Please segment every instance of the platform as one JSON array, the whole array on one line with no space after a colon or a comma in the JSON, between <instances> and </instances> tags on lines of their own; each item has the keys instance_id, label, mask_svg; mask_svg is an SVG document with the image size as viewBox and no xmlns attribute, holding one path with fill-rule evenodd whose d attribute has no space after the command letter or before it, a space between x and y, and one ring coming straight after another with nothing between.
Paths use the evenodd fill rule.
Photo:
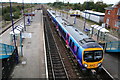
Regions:
<instances>
[{"instance_id":1,"label":"platform","mask_svg":"<svg viewBox=\"0 0 120 80\"><path fill-rule=\"evenodd\" d=\"M31 33L31 37L27 38L26 37L23 41L23 56L22 58L20 53L20 49L18 46L19 53L20 58L19 56L19 58L21 62L16 66L11 76L12 76L13 80L15 78L19 79L17 78L47 78L47 71L45 55L46 51L45 48L44 35L43 20L42 16L42 11L40 10L36 12L32 22L30 26L26 26L26 30L28 30L24 32L27 33ZM3 39L0 42L8 44L11 44L10 34L9 34L11 30L11 28L6 31L6 32L1 35L0 36ZM19 23L23 22L23 19L21 20L17 23L16 22L15 26L21 24Z\"/></svg>"}]
</instances>

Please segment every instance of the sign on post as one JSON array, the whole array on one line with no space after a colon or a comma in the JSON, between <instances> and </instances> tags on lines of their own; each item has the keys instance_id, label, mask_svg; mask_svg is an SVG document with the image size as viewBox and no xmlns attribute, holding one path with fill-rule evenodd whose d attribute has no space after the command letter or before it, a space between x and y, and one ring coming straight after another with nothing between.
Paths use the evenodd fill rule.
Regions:
<instances>
[{"instance_id":1,"label":"sign on post","mask_svg":"<svg viewBox=\"0 0 120 80\"><path fill-rule=\"evenodd\" d=\"M32 34L30 33L22 33L22 38L31 38L32 36Z\"/></svg>"}]
</instances>

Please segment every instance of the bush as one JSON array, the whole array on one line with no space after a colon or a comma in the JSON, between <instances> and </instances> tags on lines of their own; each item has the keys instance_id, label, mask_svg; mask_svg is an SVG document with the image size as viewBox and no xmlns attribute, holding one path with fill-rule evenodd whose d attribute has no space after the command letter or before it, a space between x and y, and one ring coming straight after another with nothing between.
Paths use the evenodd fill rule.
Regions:
<instances>
[{"instance_id":1,"label":"bush","mask_svg":"<svg viewBox=\"0 0 120 80\"><path fill-rule=\"evenodd\" d=\"M12 13L14 14L13 19L18 19L19 17L19 12L14 12L16 13Z\"/></svg>"},{"instance_id":2,"label":"bush","mask_svg":"<svg viewBox=\"0 0 120 80\"><path fill-rule=\"evenodd\" d=\"M3 15L4 20L6 21L10 21L10 13L7 13Z\"/></svg>"}]
</instances>

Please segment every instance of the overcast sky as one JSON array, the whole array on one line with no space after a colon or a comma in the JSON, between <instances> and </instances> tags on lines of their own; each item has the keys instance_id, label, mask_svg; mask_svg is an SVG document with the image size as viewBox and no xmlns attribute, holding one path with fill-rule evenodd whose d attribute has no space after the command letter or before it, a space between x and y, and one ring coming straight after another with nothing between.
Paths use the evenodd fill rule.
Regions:
<instances>
[{"instance_id":1,"label":"overcast sky","mask_svg":"<svg viewBox=\"0 0 120 80\"><path fill-rule=\"evenodd\" d=\"M35 3L45 3L52 2L50 3L57 1L55 0L24 0L24 2L27 3L32 3L30 2ZM91 0L58 0L60 1L64 2L62 1L67 2L69 1L71 3L80 3L78 2L83 3L85 1L89 1ZM120 1L120 0L102 0L104 3L111 4L115 4L119 1ZM13 2L22 2L23 0L10 0ZM9 2L9 0L0 0L1 1L5 2ZM98 1L102 1L100 0L92 0L92 1L97 2Z\"/></svg>"}]
</instances>

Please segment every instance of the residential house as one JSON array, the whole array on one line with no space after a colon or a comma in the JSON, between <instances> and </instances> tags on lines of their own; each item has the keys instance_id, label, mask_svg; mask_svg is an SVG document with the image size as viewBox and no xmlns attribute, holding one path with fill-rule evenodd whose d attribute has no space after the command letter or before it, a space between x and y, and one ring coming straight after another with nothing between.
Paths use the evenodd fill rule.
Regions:
<instances>
[{"instance_id":1,"label":"residential house","mask_svg":"<svg viewBox=\"0 0 120 80\"><path fill-rule=\"evenodd\" d=\"M118 3L110 7L104 8L106 9L105 13L104 22L106 25L106 27L111 29L116 30L118 31L120 28L120 0Z\"/></svg>"}]
</instances>

